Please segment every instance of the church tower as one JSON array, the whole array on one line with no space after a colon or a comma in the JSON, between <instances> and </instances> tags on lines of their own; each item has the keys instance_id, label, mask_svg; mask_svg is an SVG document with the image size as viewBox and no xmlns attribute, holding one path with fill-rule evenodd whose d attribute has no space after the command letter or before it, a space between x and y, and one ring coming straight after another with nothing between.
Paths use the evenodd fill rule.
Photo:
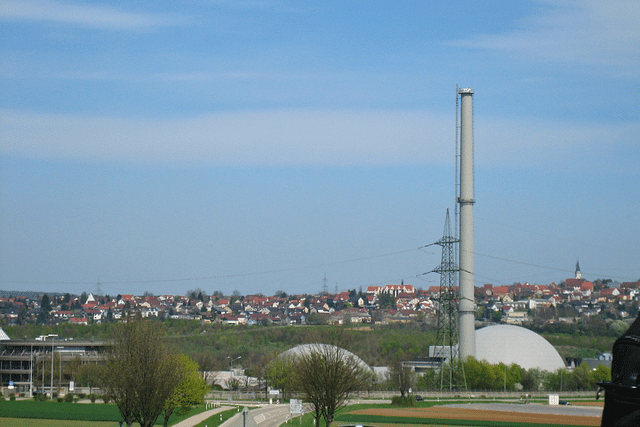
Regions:
<instances>
[{"instance_id":1,"label":"church tower","mask_svg":"<svg viewBox=\"0 0 640 427\"><path fill-rule=\"evenodd\" d=\"M581 279L582 277L579 265L579 261L576 262L575 279Z\"/></svg>"}]
</instances>

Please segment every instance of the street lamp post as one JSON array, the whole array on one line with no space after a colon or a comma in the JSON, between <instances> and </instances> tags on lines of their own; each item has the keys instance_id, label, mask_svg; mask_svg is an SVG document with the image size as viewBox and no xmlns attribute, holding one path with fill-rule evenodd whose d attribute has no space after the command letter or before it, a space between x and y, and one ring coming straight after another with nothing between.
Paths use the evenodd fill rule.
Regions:
<instances>
[{"instance_id":1,"label":"street lamp post","mask_svg":"<svg viewBox=\"0 0 640 427\"><path fill-rule=\"evenodd\" d=\"M54 345L55 337L59 336L56 334L48 334L47 336L52 338L51 353L51 376L50 395L50 399L53 400L53 384L54 356Z\"/></svg>"},{"instance_id":2,"label":"street lamp post","mask_svg":"<svg viewBox=\"0 0 640 427\"><path fill-rule=\"evenodd\" d=\"M33 343L31 343L30 358L30 375L29 380L30 378L29 385L29 396L32 397L33 395Z\"/></svg>"},{"instance_id":3,"label":"street lamp post","mask_svg":"<svg viewBox=\"0 0 640 427\"><path fill-rule=\"evenodd\" d=\"M40 349L41 347L42 357L42 380L41 389L44 394L45 386L45 356L44 358L45 346L41 344ZM46 342L47 335L40 335L37 339L37 340L42 341L44 340Z\"/></svg>"},{"instance_id":4,"label":"street lamp post","mask_svg":"<svg viewBox=\"0 0 640 427\"><path fill-rule=\"evenodd\" d=\"M58 390L60 391L62 388L62 371L61 367L62 363L62 354L61 350L65 348L62 346L58 346L59 362L59 373Z\"/></svg>"},{"instance_id":5,"label":"street lamp post","mask_svg":"<svg viewBox=\"0 0 640 427\"><path fill-rule=\"evenodd\" d=\"M230 371L233 371L233 362L237 360L241 359L242 356L239 356L231 360L230 365Z\"/></svg>"},{"instance_id":6,"label":"street lamp post","mask_svg":"<svg viewBox=\"0 0 640 427\"><path fill-rule=\"evenodd\" d=\"M239 356L230 361L230 378L228 383L231 390L233 390L233 384L236 382L232 383L232 381L231 381L235 375L234 376L233 366L233 362L242 358Z\"/></svg>"}]
</instances>

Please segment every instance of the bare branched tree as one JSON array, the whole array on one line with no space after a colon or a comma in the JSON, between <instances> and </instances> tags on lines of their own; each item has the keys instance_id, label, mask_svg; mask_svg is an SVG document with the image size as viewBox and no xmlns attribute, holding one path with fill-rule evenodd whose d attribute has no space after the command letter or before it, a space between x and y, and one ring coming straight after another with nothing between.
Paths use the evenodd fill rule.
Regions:
<instances>
[{"instance_id":1,"label":"bare branched tree","mask_svg":"<svg viewBox=\"0 0 640 427\"><path fill-rule=\"evenodd\" d=\"M101 383L106 393L116 404L128 427L135 421L142 427L152 427L164 408L165 404L182 378L182 370L174 355L170 353L164 345L152 321L137 319L128 319L128 321L119 325L114 342L107 355L107 360L101 370Z\"/></svg>"},{"instance_id":2,"label":"bare branched tree","mask_svg":"<svg viewBox=\"0 0 640 427\"><path fill-rule=\"evenodd\" d=\"M389 379L391 384L400 391L402 398L409 394L409 391L415 386L416 380L416 373L409 367L403 366L402 361L398 359L393 362L390 368L389 373L390 378Z\"/></svg>"},{"instance_id":3,"label":"bare branched tree","mask_svg":"<svg viewBox=\"0 0 640 427\"><path fill-rule=\"evenodd\" d=\"M304 394L307 401L313 405L316 419L316 426L319 421L320 417L324 418L327 427L333 422L336 411L347 404L348 399L356 392L368 388L368 384L373 378L372 372L359 358L337 346L324 344L310 344L296 356L294 368L295 372L294 381L296 388Z\"/></svg>"}]
</instances>

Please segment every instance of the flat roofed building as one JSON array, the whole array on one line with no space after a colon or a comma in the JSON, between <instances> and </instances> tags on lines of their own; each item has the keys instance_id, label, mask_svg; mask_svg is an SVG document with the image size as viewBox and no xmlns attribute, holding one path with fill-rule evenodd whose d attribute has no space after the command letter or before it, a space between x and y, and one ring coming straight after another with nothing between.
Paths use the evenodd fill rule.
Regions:
<instances>
[{"instance_id":1,"label":"flat roofed building","mask_svg":"<svg viewBox=\"0 0 640 427\"><path fill-rule=\"evenodd\" d=\"M97 363L103 359L106 348L106 343L101 341L62 339L46 337L46 339L0 340L0 387L4 388L13 385L15 393L27 393L32 389L33 372L37 371L37 367L46 364L44 370L50 373L51 354L54 353L54 361L56 365L54 372L56 379L54 386L68 386L68 382L59 385L57 379L64 366L71 361L77 358L83 363ZM45 380L45 386L50 382L48 376Z\"/></svg>"}]
</instances>

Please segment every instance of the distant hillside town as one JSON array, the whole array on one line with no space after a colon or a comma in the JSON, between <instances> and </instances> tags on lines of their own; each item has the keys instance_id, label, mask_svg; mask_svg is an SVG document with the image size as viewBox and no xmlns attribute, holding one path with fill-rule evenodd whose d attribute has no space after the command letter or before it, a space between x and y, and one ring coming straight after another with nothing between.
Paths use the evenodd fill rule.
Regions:
<instances>
[{"instance_id":1,"label":"distant hillside town","mask_svg":"<svg viewBox=\"0 0 640 427\"><path fill-rule=\"evenodd\" d=\"M439 302L440 286L433 286L427 289L419 289L402 283L382 286L370 286L364 291L352 290L330 294L326 292L316 295L287 294L280 290L270 297L261 294L243 295L236 291L233 295L224 295L216 290L211 296L199 288L184 295L120 294L116 296L87 294L83 295L23 293L16 291L0 291L0 323L6 325L33 323L58 324L64 322L81 325L116 321L131 314L164 319L192 319L233 326L238 325L371 324L409 323L419 321L428 322L433 319ZM477 321L506 323L520 325L537 320L560 323L576 323L595 314L606 319L621 320L637 317L640 282L618 282L607 279L589 281L582 278L578 267L575 277L567 279L558 284L541 285L525 283L517 283L507 286L496 286L489 284L475 288Z\"/></svg>"}]
</instances>

